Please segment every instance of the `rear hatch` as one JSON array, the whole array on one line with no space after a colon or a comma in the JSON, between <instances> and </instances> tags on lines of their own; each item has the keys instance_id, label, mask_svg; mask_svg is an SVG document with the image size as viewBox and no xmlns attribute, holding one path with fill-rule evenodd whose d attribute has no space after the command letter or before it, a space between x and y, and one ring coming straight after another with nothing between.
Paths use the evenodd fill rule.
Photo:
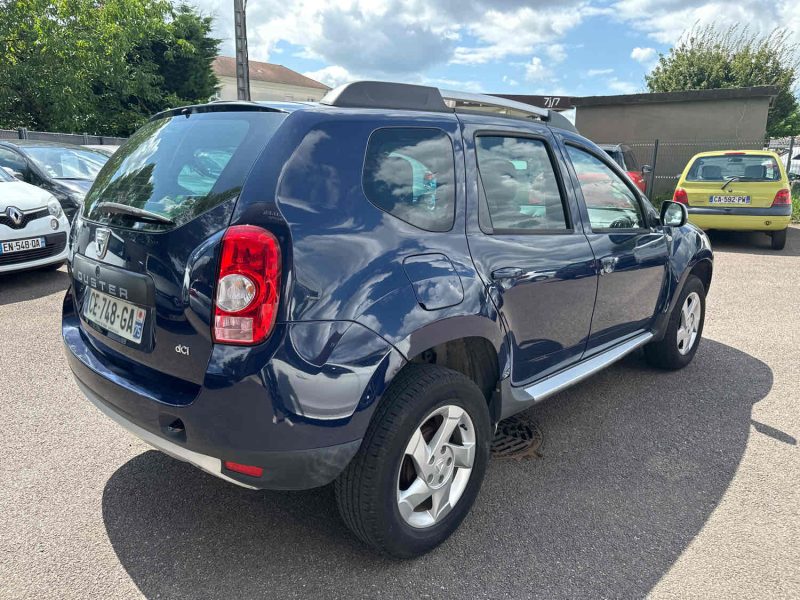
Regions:
<instances>
[{"instance_id":1,"label":"rear hatch","mask_svg":"<svg viewBox=\"0 0 800 600\"><path fill-rule=\"evenodd\" d=\"M681 187L686 190L689 206L700 207L737 208L765 208L771 206L779 190L787 187L777 161L772 155L760 153L736 152L728 152L710 155L703 155L696 157L684 176L684 181Z\"/></svg>"},{"instance_id":2,"label":"rear hatch","mask_svg":"<svg viewBox=\"0 0 800 600\"><path fill-rule=\"evenodd\" d=\"M212 348L211 325L213 296L219 260L220 241L227 227L247 175L287 113L250 105L212 105L168 113L145 124L106 164L90 191L74 231L72 269L74 288L82 327L95 351L104 355L117 369L136 374L145 383L154 372L196 384L202 383Z\"/></svg>"}]
</instances>

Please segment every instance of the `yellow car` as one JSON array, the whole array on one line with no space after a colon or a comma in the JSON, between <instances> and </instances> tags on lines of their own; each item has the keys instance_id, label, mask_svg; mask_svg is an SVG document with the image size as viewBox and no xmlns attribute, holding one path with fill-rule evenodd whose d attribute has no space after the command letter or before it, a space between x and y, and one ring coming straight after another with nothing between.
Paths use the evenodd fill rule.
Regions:
<instances>
[{"instance_id":1,"label":"yellow car","mask_svg":"<svg viewBox=\"0 0 800 600\"><path fill-rule=\"evenodd\" d=\"M784 248L792 211L790 185L782 160L774 152L754 150L720 151L699 153L690 160L675 189L673 200L687 206L690 221L702 229L763 231L770 235L773 249L779 250Z\"/></svg>"}]
</instances>

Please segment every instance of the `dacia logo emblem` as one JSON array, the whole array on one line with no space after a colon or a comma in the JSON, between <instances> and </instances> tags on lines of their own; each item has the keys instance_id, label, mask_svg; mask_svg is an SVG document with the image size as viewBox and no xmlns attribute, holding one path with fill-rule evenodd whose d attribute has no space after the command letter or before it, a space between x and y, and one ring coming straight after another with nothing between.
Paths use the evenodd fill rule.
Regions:
<instances>
[{"instance_id":1,"label":"dacia logo emblem","mask_svg":"<svg viewBox=\"0 0 800 600\"><path fill-rule=\"evenodd\" d=\"M20 226L22 223L24 215L19 209L13 206L9 206L6 210L6 214L15 226Z\"/></svg>"},{"instance_id":2,"label":"dacia logo emblem","mask_svg":"<svg viewBox=\"0 0 800 600\"><path fill-rule=\"evenodd\" d=\"M110 230L106 228L97 228L95 232L95 246L97 257L101 259L105 257L108 249L108 244L110 236Z\"/></svg>"}]
</instances>

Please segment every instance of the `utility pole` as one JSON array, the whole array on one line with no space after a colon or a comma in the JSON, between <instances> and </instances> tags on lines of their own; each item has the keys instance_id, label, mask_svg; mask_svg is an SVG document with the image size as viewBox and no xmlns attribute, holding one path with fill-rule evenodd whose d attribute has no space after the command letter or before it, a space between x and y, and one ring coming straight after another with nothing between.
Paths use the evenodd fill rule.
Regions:
<instances>
[{"instance_id":1,"label":"utility pole","mask_svg":"<svg viewBox=\"0 0 800 600\"><path fill-rule=\"evenodd\" d=\"M237 99L250 101L249 64L247 42L246 13L246 6L247 0L234 0L234 12L235 34L237 89Z\"/></svg>"}]
</instances>

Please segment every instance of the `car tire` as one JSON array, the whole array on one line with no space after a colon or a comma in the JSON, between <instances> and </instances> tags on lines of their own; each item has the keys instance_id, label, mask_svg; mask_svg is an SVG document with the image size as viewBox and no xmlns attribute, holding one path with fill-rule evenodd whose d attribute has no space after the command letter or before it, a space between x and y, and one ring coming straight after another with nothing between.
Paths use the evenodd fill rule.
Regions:
<instances>
[{"instance_id":1,"label":"car tire","mask_svg":"<svg viewBox=\"0 0 800 600\"><path fill-rule=\"evenodd\" d=\"M678 300L668 322L665 334L661 340L646 345L644 349L646 359L651 365L661 369L672 370L681 369L691 362L700 344L704 325L706 289L700 279L693 275L689 275Z\"/></svg>"},{"instance_id":2,"label":"car tire","mask_svg":"<svg viewBox=\"0 0 800 600\"><path fill-rule=\"evenodd\" d=\"M771 246L773 250L783 250L786 244L787 234L788 228L783 230L773 231L771 234Z\"/></svg>"},{"instance_id":3,"label":"car tire","mask_svg":"<svg viewBox=\"0 0 800 600\"><path fill-rule=\"evenodd\" d=\"M486 399L479 388L461 373L437 365L412 363L406 366L393 381L378 407L357 454L335 483L335 493L339 510L344 522L360 540L382 553L401 558L411 558L428 552L446 540L458 527L469 511L479 491L489 459L492 431ZM459 466L468 464L471 454L471 467Z\"/></svg>"}]
</instances>

